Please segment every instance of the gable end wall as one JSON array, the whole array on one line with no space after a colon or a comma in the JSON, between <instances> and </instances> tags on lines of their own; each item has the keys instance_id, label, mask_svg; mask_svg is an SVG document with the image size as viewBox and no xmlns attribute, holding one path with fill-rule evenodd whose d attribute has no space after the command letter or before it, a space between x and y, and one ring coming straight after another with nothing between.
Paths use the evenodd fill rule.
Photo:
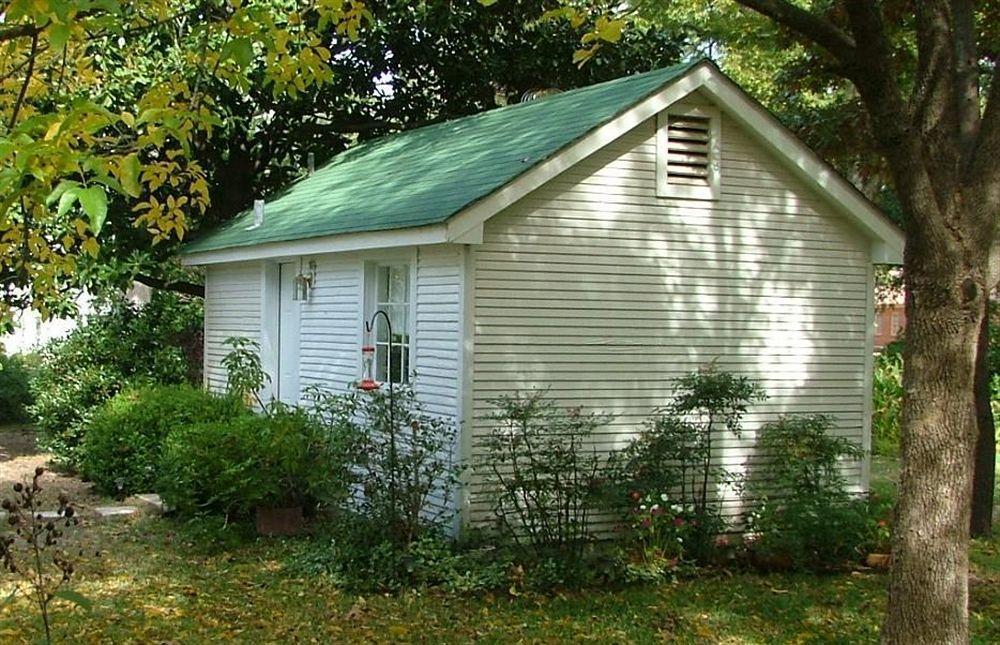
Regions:
<instances>
[{"instance_id":1,"label":"gable end wall","mask_svg":"<svg viewBox=\"0 0 1000 645\"><path fill-rule=\"evenodd\" d=\"M517 389L547 388L558 403L615 414L615 421L595 440L603 450L624 446L654 408L668 402L673 379L715 360L720 368L759 378L770 398L746 416L743 439L720 434L718 461L737 472L747 466L757 427L783 413L826 413L836 418L837 432L868 447L869 419L870 293L872 277L868 242L728 118L722 117L722 196L715 202L656 197L655 119L651 119L485 223L484 244L472 246L474 340L471 454L480 454L490 399ZM470 493L470 521L489 519L489 490L478 480ZM848 464L846 473L857 489L866 486L866 464ZM725 505L731 515L741 511L737 499Z\"/></svg>"}]
</instances>

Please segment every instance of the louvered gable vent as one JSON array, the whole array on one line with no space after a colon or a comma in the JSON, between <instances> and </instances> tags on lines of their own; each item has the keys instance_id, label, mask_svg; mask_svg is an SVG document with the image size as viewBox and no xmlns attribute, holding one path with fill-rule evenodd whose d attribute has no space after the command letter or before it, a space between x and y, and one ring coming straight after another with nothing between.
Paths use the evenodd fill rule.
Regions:
<instances>
[{"instance_id":1,"label":"louvered gable vent","mask_svg":"<svg viewBox=\"0 0 1000 645\"><path fill-rule=\"evenodd\" d=\"M710 118L679 115L668 115L668 134L669 144L667 162L668 182L690 185L709 186L710 156Z\"/></svg>"},{"instance_id":2,"label":"louvered gable vent","mask_svg":"<svg viewBox=\"0 0 1000 645\"><path fill-rule=\"evenodd\" d=\"M703 199L713 199L717 197L719 178L719 116L717 111L699 107L681 111L671 111L660 115L657 154L658 178L658 191L661 196Z\"/></svg>"}]
</instances>

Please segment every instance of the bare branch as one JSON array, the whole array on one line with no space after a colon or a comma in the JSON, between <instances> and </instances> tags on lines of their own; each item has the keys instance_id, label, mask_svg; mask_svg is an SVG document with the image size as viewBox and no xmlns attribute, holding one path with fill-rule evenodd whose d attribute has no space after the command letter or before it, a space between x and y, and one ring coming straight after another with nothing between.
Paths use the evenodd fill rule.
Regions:
<instances>
[{"instance_id":1,"label":"bare branch","mask_svg":"<svg viewBox=\"0 0 1000 645\"><path fill-rule=\"evenodd\" d=\"M813 42L827 51L843 66L852 66L856 56L856 45L853 38L831 22L799 7L786 0L735 0L739 4L764 15L801 36Z\"/></svg>"},{"instance_id":2,"label":"bare branch","mask_svg":"<svg viewBox=\"0 0 1000 645\"><path fill-rule=\"evenodd\" d=\"M35 37L45 28L34 24L27 23L23 23L0 30L0 42L4 42L24 37Z\"/></svg>"},{"instance_id":3,"label":"bare branch","mask_svg":"<svg viewBox=\"0 0 1000 645\"><path fill-rule=\"evenodd\" d=\"M17 118L24 101L30 82L33 76L36 58L37 58L39 37L37 32L32 35L31 47L29 53L29 63L26 71L25 78L16 101L13 107L11 118L9 124L8 129L13 129L17 122Z\"/></svg>"},{"instance_id":4,"label":"bare branch","mask_svg":"<svg viewBox=\"0 0 1000 645\"><path fill-rule=\"evenodd\" d=\"M879 7L868 0L847 0L848 17L853 38L857 43L857 59L853 64L846 66L845 72L857 88L871 120L874 133L890 163L912 155L913 138L909 134L911 123L910 113L904 102L896 72L893 67L891 46Z\"/></svg>"},{"instance_id":5,"label":"bare branch","mask_svg":"<svg viewBox=\"0 0 1000 645\"><path fill-rule=\"evenodd\" d=\"M170 281L144 274L139 274L135 276L135 280L149 287L198 297L204 297L205 293L205 286L194 283L182 281Z\"/></svg>"}]
</instances>

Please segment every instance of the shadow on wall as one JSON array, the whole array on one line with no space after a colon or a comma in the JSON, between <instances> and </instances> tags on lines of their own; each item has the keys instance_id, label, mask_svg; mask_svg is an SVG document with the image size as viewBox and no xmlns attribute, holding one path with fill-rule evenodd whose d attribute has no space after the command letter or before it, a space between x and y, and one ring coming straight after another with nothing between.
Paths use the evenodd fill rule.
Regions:
<instances>
[{"instance_id":1,"label":"shadow on wall","mask_svg":"<svg viewBox=\"0 0 1000 645\"><path fill-rule=\"evenodd\" d=\"M774 161L730 121L723 120L722 197L713 203L673 200L656 197L654 122L645 122L619 141L568 171L487 224L485 244L474 248L476 263L475 412L479 436L489 410L488 400L505 392L547 387L558 403L611 413L616 419L598 439L601 449L623 448L654 409L670 400L674 379L716 360L717 368L758 379L770 398L750 409L741 438L722 431L713 439L716 463L743 475L763 458L755 449L756 429L785 413L828 414L836 420L836 433L862 441L865 410L866 329L870 267L867 242ZM731 490L718 490L726 498L725 513L737 516L743 509ZM861 465L845 465L852 480L861 481ZM487 507L473 501L474 513Z\"/></svg>"}]
</instances>

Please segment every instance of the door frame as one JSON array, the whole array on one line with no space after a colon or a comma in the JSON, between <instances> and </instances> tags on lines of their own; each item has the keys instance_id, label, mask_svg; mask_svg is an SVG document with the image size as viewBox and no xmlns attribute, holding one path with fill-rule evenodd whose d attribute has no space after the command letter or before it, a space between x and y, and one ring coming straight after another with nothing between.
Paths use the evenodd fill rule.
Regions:
<instances>
[{"instance_id":1,"label":"door frame","mask_svg":"<svg viewBox=\"0 0 1000 645\"><path fill-rule=\"evenodd\" d=\"M262 305L260 355L261 365L269 380L262 389L261 397L265 402L279 399L280 365L280 331L281 279L280 268L281 264L294 264L307 259L296 257L280 257L262 263L261 282Z\"/></svg>"}]
</instances>

